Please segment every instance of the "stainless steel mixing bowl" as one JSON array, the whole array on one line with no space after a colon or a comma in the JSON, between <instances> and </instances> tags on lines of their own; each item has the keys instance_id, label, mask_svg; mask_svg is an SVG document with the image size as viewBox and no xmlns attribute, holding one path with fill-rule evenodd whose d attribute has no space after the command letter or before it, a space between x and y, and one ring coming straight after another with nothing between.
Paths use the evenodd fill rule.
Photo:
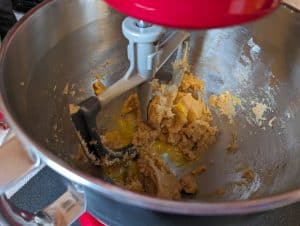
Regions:
<instances>
[{"instance_id":1,"label":"stainless steel mixing bowl","mask_svg":"<svg viewBox=\"0 0 300 226\"><path fill-rule=\"evenodd\" d=\"M239 214L262 211L289 204L300 200L300 103L300 12L283 5L273 14L254 23L222 29L192 32L189 60L196 74L205 80L207 93L220 93L227 90L242 99L242 106L238 107L234 123L230 124L215 112L215 120L221 132L217 142L199 162L203 163L214 162L205 173L198 177L199 191L196 197L175 201L163 200L131 192L115 186L107 182L99 167L92 166L87 163L74 160L79 143L69 118L68 103L77 103L93 94L92 85L96 74L104 75L103 80L108 85L116 81L127 69L126 41L121 34L121 24L123 16L109 9L103 2L96 0L54 0L45 2L22 19L10 32L3 44L0 55L0 80L1 104L8 121L21 141L30 152L38 154L46 164L69 179L82 184L117 201L159 211L195 215ZM111 122L113 112L119 108L121 102L117 100L99 116L102 121ZM226 154L226 148L230 142L232 131L238 134L239 150L234 154ZM256 103L264 103L267 108L262 120L257 121L252 111ZM244 169L251 169L254 173L254 179L249 184L241 183L241 175ZM72 91L65 95L64 90L67 83ZM186 168L176 169L178 174L182 173ZM218 194L221 188L224 195ZM162 71L168 71L167 65Z\"/></svg>"}]
</instances>

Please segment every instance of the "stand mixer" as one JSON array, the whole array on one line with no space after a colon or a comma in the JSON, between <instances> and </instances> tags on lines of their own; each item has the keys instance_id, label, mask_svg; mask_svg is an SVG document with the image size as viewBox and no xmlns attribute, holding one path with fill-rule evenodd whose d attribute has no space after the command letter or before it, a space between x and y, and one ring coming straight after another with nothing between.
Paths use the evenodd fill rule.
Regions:
<instances>
[{"instance_id":1,"label":"stand mixer","mask_svg":"<svg viewBox=\"0 0 300 226\"><path fill-rule=\"evenodd\" d=\"M124 76L115 83L107 88L104 93L97 96L93 96L79 104L78 110L71 117L81 142L87 154L94 160L100 159L103 164L112 164L119 161L125 161L136 156L136 150L132 145L116 150L110 150L103 145L97 131L96 118L99 111L117 97L133 88L137 88L137 93L141 110L142 118L147 123L148 105L152 97L151 82L157 72L168 59L177 51L176 59L180 59L184 51L188 46L189 32L182 30L167 30L158 24L184 29L203 29L217 27L227 26L253 20L263 16L275 9L279 4L280 0L244 0L204 1L191 0L187 1L181 0L174 3L170 1L156 1L134 0L129 1L111 0L105 0L108 4L117 10L128 15L136 18L129 17L125 18L122 24L122 33L128 40L127 54L130 62L130 66ZM182 68L177 68L173 73L172 83L178 86L181 80Z\"/></svg>"},{"instance_id":2,"label":"stand mixer","mask_svg":"<svg viewBox=\"0 0 300 226\"><path fill-rule=\"evenodd\" d=\"M259 213L300 201L299 189L300 185L299 173L300 115L299 69L300 51L298 39L300 30L300 15L296 8L283 4L271 15L255 23L223 29L216 29L198 32L192 32L187 40L182 42L182 49L186 48L185 42L190 45L189 58L196 79L205 81L205 96L218 95L227 90L243 100L243 109L238 107L233 127L219 112L212 112L213 119L212 124L221 129L216 143L196 162L188 161L177 167L182 172L174 171L169 164L167 154L150 150L146 153L137 146L137 159L119 164L126 169L132 162L143 160L144 154L155 154L177 179L196 166L208 165L208 171L196 177L199 191L195 196L187 196L183 193L180 202L130 191L115 183L105 169L116 167L96 166L86 159L78 145L81 145L71 124L68 106L93 96L92 83L94 72L105 75L100 80L110 88L98 97L92 98L91 105L81 104L78 115L86 131L96 133L87 134L88 148L101 147L101 143L93 143L90 135L97 135L97 128L87 127L92 123L100 105L104 105L97 117L98 128L106 132L119 123L121 105L129 92L109 103L103 98L116 81L122 77L129 66L127 59L127 40L120 34L124 17L109 8L102 1L96 0L49 0L32 11L13 28L2 45L0 53L1 106L9 123L26 149L33 165L32 170L44 165L48 165L72 182L81 185L87 193L91 213L101 219L101 215L112 220L112 226L116 220L124 220L118 212L131 219L132 224L177 225L189 223L195 225L203 224L218 225L235 221L239 226L242 219L247 225L254 224L254 219L262 225ZM259 125L254 121L248 122L248 115L254 120L253 109L257 103L266 104L269 108L262 117L266 119ZM226 148L231 142L232 135L238 131L239 150L235 154L228 153ZM158 24L153 21L135 16L137 20L133 23L144 30L149 27L145 22ZM173 31L159 37L158 41L154 43L158 50ZM89 150L104 159L110 150L104 149ZM250 183L244 179L244 169L253 171L254 178ZM130 78L143 76L132 74L123 84L133 86L140 83L131 84ZM4 208L12 213L14 209L4 199ZM6 164L13 170L19 164L12 161ZM156 76L169 67L172 57ZM126 152L117 152L121 159L126 156ZM140 117L133 112L130 116L137 118L141 124ZM159 58L154 58L154 69L159 62ZM65 94L65 87L70 86L72 90ZM127 147L134 157L134 147ZM22 219L18 210L18 214L16 219ZM3 194L8 186L2 187ZM6 176L9 170L2 170ZM179 48L178 55L184 52ZM178 20L184 17L178 14ZM130 127L125 124L124 130Z\"/></svg>"}]
</instances>

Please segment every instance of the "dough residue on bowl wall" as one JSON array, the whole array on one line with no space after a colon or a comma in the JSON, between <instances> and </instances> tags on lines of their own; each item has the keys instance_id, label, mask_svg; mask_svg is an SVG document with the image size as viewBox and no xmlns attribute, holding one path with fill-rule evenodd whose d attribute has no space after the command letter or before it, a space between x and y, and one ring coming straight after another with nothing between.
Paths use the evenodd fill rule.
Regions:
<instances>
[{"instance_id":1,"label":"dough residue on bowl wall","mask_svg":"<svg viewBox=\"0 0 300 226\"><path fill-rule=\"evenodd\" d=\"M253 106L252 111L255 116L255 121L258 126L261 126L263 121L267 120L266 119L264 116L265 113L268 108L268 106L262 103L254 102L251 103L254 104L254 108Z\"/></svg>"},{"instance_id":2,"label":"dough residue on bowl wall","mask_svg":"<svg viewBox=\"0 0 300 226\"><path fill-rule=\"evenodd\" d=\"M236 114L236 106L241 105L241 99L233 95L228 91L226 91L218 95L211 95L209 98L209 104L213 107L217 109L221 114L227 117L230 123L233 123L233 119Z\"/></svg>"}]
</instances>

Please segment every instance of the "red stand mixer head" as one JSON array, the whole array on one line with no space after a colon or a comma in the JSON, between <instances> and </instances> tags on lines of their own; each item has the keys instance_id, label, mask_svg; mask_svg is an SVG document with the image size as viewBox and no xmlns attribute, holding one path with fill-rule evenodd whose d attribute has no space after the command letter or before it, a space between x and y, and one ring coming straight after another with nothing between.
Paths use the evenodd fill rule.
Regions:
<instances>
[{"instance_id":1,"label":"red stand mixer head","mask_svg":"<svg viewBox=\"0 0 300 226\"><path fill-rule=\"evenodd\" d=\"M253 20L261 17L273 11L279 4L281 0L175 0L105 0L110 6L126 15L155 24L171 27L191 29L195 29L219 27L234 25Z\"/></svg>"}]
</instances>

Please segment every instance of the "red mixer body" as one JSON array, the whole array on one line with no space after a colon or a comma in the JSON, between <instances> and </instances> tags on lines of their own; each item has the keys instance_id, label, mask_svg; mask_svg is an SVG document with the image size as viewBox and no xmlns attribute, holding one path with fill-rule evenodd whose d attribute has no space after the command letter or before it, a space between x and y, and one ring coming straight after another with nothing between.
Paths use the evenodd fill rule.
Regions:
<instances>
[{"instance_id":1,"label":"red mixer body","mask_svg":"<svg viewBox=\"0 0 300 226\"><path fill-rule=\"evenodd\" d=\"M281 0L105 0L111 7L124 14L132 17L156 24L172 27L190 29L198 29L220 27L228 26L242 23L257 19L273 11L279 4Z\"/></svg>"}]
</instances>

